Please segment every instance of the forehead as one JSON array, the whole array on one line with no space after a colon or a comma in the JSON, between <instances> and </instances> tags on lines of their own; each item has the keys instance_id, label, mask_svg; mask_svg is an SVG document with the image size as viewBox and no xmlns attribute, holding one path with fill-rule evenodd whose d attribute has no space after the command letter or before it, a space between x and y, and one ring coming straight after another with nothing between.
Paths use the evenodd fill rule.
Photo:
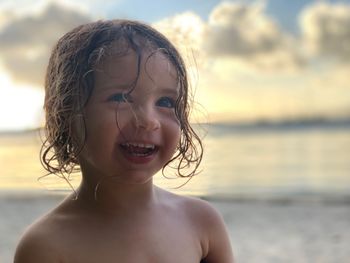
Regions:
<instances>
[{"instance_id":1,"label":"forehead","mask_svg":"<svg viewBox=\"0 0 350 263\"><path fill-rule=\"evenodd\" d=\"M137 78L139 82L145 78L149 78L158 86L173 86L174 88L178 86L177 72L174 66L166 55L160 50L145 50L138 54L133 50L129 48L129 49L122 53L112 53L105 58L103 60L94 71L95 73L95 86L100 87L107 87L115 85L122 85L129 86L134 83Z\"/></svg>"}]
</instances>

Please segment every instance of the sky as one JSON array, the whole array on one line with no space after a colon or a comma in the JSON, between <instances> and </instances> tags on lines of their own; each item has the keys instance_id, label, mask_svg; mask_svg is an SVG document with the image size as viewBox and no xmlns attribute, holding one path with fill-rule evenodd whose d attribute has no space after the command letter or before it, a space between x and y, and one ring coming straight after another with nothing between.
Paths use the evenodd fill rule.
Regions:
<instances>
[{"instance_id":1,"label":"sky","mask_svg":"<svg viewBox=\"0 0 350 263\"><path fill-rule=\"evenodd\" d=\"M350 63L350 0L307 1L303 0L284 1L280 0L231 1L209 0L146 1L140 0L78 0L74 1L64 0L0 0L0 131L10 131L36 128L42 125L44 117L42 110L44 75L51 49L59 37L77 25L99 19L125 18L140 20L150 24L166 35L179 49L187 64L195 99L192 120L202 122L235 122L278 121L323 118L350 118L350 87L349 83Z\"/></svg>"}]
</instances>

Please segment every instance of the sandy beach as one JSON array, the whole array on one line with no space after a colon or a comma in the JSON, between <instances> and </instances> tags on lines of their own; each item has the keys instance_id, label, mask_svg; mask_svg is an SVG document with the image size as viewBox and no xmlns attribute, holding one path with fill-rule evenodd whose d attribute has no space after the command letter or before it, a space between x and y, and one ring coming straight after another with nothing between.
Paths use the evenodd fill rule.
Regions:
<instances>
[{"instance_id":1,"label":"sandy beach","mask_svg":"<svg viewBox=\"0 0 350 263\"><path fill-rule=\"evenodd\" d=\"M287 201L237 200L233 201L217 200L209 200L222 213L230 234L237 262L262 263L292 262L343 263L350 262L350 203L346 201L317 201L313 200L305 201ZM40 194L22 195L12 193L10 194L0 194L0 263L13 263L13 256L16 244L26 227L38 217L53 207L62 200L63 196L52 194Z\"/></svg>"}]
</instances>

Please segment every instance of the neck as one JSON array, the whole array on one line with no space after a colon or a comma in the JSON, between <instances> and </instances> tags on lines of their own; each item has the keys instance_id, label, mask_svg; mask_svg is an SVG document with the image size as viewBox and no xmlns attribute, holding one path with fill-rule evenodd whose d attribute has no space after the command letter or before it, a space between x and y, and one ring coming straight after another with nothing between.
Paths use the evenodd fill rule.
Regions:
<instances>
[{"instance_id":1,"label":"neck","mask_svg":"<svg viewBox=\"0 0 350 263\"><path fill-rule=\"evenodd\" d=\"M146 182L141 184L128 184L117 182L113 182L113 178L108 179L92 184L84 180L83 180L77 192L78 199L96 208L101 209L107 212L124 211L122 212L131 211L146 209L154 205L157 200L156 188L154 186L152 180Z\"/></svg>"}]
</instances>

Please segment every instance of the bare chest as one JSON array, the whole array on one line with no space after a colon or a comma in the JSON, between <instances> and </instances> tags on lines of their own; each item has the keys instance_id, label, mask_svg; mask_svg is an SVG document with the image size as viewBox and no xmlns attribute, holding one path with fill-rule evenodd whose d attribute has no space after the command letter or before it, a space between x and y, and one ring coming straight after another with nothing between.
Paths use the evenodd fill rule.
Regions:
<instances>
[{"instance_id":1,"label":"bare chest","mask_svg":"<svg viewBox=\"0 0 350 263\"><path fill-rule=\"evenodd\" d=\"M88 263L116 263L120 262L127 263L176 263L180 262L185 263L199 263L202 256L202 251L200 239L194 229L183 222L179 224L173 221L158 221L156 222L143 222L119 224L117 227L106 227L100 226L98 229L95 225L89 229L88 225L69 234L69 240L64 247L65 263L77 263L81 262Z\"/></svg>"}]
</instances>

